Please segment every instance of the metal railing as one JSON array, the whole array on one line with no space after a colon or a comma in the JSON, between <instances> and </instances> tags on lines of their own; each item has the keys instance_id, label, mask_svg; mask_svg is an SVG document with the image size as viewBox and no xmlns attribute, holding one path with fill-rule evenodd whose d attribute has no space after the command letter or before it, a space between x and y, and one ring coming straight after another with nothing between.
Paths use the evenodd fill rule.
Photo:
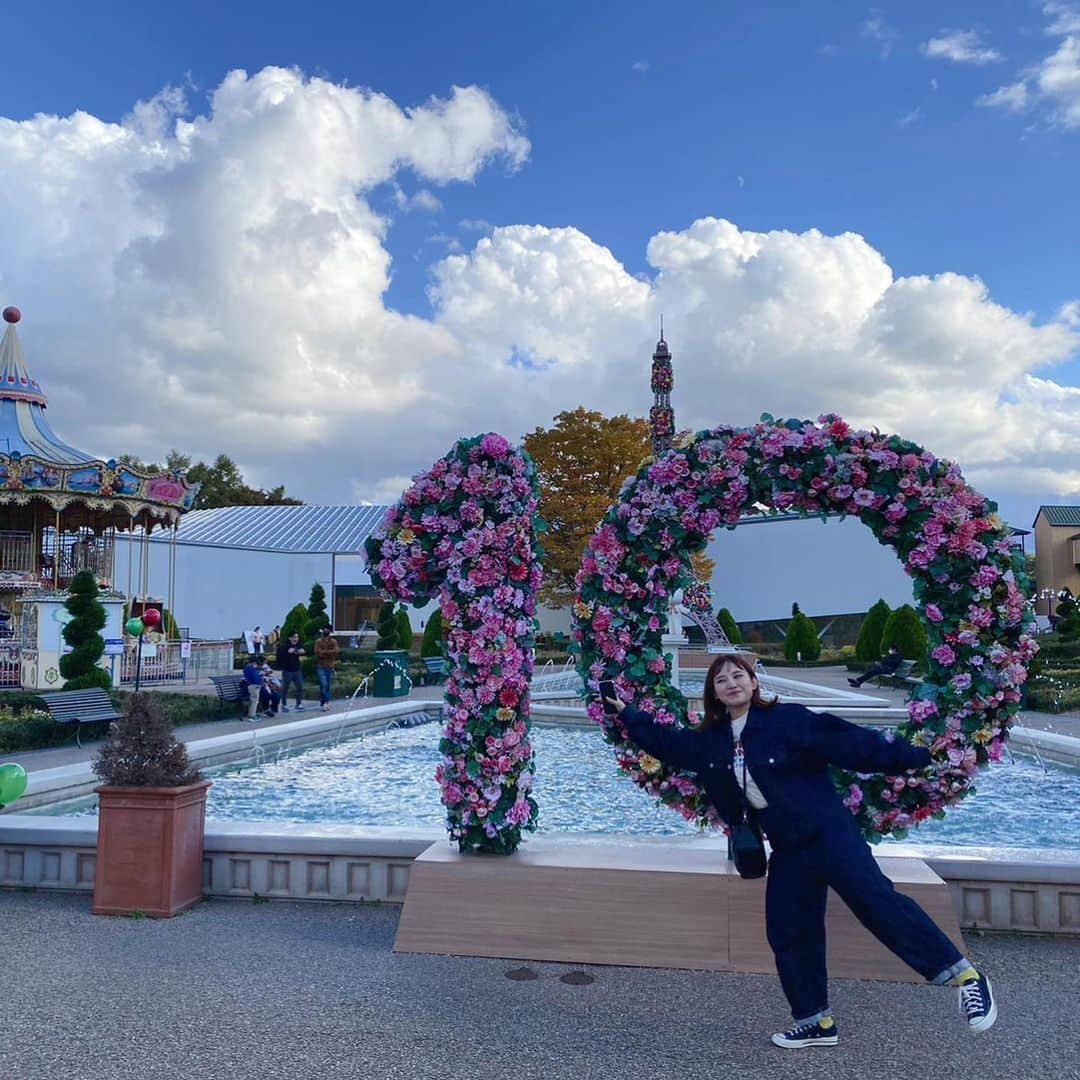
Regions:
<instances>
[{"instance_id":1,"label":"metal railing","mask_svg":"<svg viewBox=\"0 0 1080 1080\"><path fill-rule=\"evenodd\" d=\"M0 687L17 688L21 685L21 648L19 644L6 643L0 645Z\"/></svg>"},{"instance_id":2,"label":"metal railing","mask_svg":"<svg viewBox=\"0 0 1080 1080\"><path fill-rule=\"evenodd\" d=\"M194 641L190 642L170 641L155 644L144 642L142 648L140 684L171 682L194 682L212 675L231 674L234 669L234 646L232 641ZM136 644L126 646L120 665L120 683L134 683L138 660Z\"/></svg>"},{"instance_id":3,"label":"metal railing","mask_svg":"<svg viewBox=\"0 0 1080 1080\"><path fill-rule=\"evenodd\" d=\"M35 570L35 565L32 534L28 532L0 531L0 571L32 575Z\"/></svg>"}]
</instances>

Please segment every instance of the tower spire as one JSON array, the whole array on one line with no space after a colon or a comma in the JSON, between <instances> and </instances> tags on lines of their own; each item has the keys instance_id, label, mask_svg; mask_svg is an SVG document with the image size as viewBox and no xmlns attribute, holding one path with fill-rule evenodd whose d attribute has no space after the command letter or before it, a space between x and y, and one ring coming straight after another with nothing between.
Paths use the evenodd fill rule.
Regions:
<instances>
[{"instance_id":1,"label":"tower spire","mask_svg":"<svg viewBox=\"0 0 1080 1080\"><path fill-rule=\"evenodd\" d=\"M650 410L649 419L653 456L658 457L672 447L674 432L674 411L671 406L670 395L673 385L673 373L671 353L664 338L663 325L663 315L660 319L660 337L652 358L651 388L654 396L654 402Z\"/></svg>"}]
</instances>

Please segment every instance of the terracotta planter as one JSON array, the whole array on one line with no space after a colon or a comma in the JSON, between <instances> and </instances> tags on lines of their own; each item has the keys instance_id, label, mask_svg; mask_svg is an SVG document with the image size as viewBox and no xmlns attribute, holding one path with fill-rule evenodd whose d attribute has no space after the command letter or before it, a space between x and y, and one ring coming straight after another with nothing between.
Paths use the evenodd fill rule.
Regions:
<instances>
[{"instance_id":1,"label":"terracotta planter","mask_svg":"<svg viewBox=\"0 0 1080 1080\"><path fill-rule=\"evenodd\" d=\"M153 917L168 918L194 905L201 898L206 794L212 782L202 781L181 787L98 787L99 817L93 913L117 915L140 912Z\"/></svg>"}]
</instances>

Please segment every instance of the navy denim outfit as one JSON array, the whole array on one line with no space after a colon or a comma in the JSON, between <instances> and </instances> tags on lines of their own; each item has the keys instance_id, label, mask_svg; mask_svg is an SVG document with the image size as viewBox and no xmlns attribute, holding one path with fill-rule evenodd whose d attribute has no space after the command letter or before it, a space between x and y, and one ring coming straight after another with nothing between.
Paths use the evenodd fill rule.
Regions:
<instances>
[{"instance_id":1,"label":"navy denim outfit","mask_svg":"<svg viewBox=\"0 0 1080 1080\"><path fill-rule=\"evenodd\" d=\"M829 765L860 772L894 775L930 765L929 751L828 714L815 714L800 704L780 703L751 709L741 736L747 767L768 805L755 813L772 846L766 890L766 929L785 995L797 1022L815 1020L828 1013L825 925L827 890L830 885L869 931L928 981L944 984L968 965L954 945L917 903L897 891L879 867L834 784ZM745 801L733 771L734 740L728 722L706 731L657 724L649 714L627 707L619 716L633 742L670 767L692 773L726 823L740 820Z\"/></svg>"}]
</instances>

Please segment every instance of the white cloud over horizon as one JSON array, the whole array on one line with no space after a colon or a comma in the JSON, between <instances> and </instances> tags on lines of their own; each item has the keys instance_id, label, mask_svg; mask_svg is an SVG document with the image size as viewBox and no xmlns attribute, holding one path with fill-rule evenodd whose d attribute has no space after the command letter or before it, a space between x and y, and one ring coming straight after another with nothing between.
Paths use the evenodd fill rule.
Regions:
<instances>
[{"instance_id":1,"label":"white cloud over horizon","mask_svg":"<svg viewBox=\"0 0 1080 1080\"><path fill-rule=\"evenodd\" d=\"M29 362L50 396L50 419L66 440L108 457L125 451L160 460L171 446L203 459L228 452L252 481L317 501L387 500L462 435L497 429L514 438L576 405L642 416L649 407L649 359L661 311L675 356L675 404L680 427L752 422L762 411L803 417L836 410L854 422L899 432L961 462L971 480L989 492L1030 489L1048 497L1080 494L1080 389L1053 382L1050 372L1080 348L1080 306L1044 323L994 302L982 281L953 273L897 278L883 254L855 233L752 231L710 216L647 238L648 275L634 276L616 254L576 228L463 221L460 227L489 233L432 265L431 317L400 314L387 306L390 221L372 210L368 196L384 184L401 208L433 209L437 189L474 180L485 167L520 168L531 150L517 120L479 87L460 87L411 109L381 95L269 68L228 74L203 114L188 119L182 94L169 89L115 125L85 114L0 122L0 223L6 243L0 271L0 301L23 307L22 335Z\"/></svg>"},{"instance_id":2,"label":"white cloud over horizon","mask_svg":"<svg viewBox=\"0 0 1080 1080\"><path fill-rule=\"evenodd\" d=\"M980 33L976 30L942 31L939 36L929 39L920 46L923 55L930 59L942 59L957 63L964 63L979 66L1003 60L1000 53L982 43Z\"/></svg>"}]
</instances>

